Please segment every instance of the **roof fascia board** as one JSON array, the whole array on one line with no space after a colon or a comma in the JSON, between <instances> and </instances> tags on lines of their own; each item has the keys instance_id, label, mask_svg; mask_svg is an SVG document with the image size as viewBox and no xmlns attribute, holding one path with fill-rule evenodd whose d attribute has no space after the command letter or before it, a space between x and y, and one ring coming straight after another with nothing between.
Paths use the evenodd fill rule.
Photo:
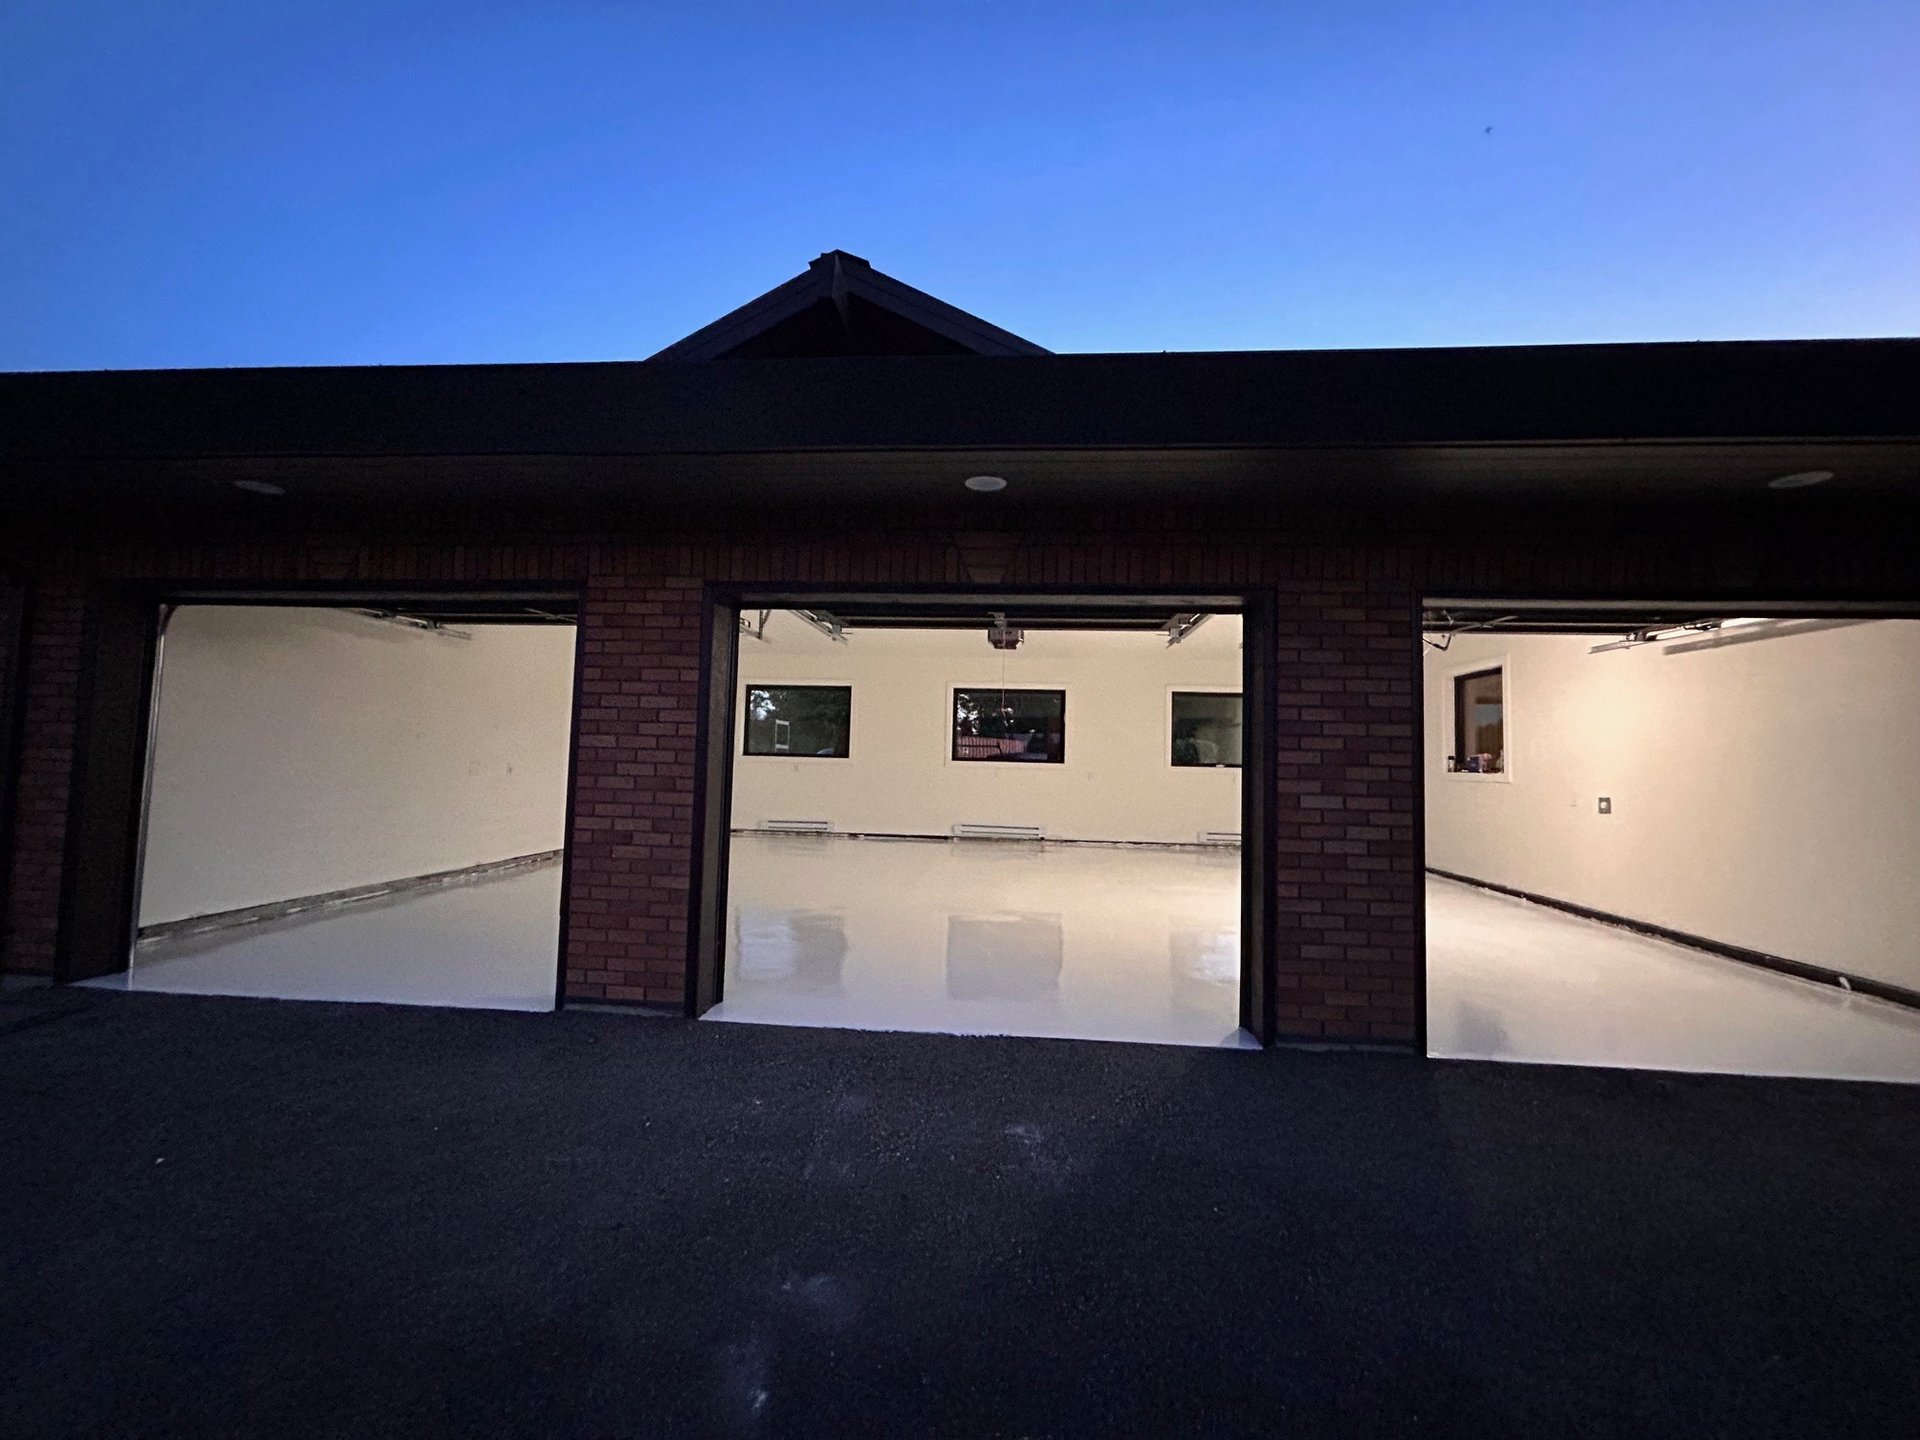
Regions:
<instances>
[{"instance_id":1,"label":"roof fascia board","mask_svg":"<svg viewBox=\"0 0 1920 1440\"><path fill-rule=\"evenodd\" d=\"M647 358L651 361L705 361L719 358L743 343L795 315L829 295L820 273L811 269L752 300Z\"/></svg>"},{"instance_id":2,"label":"roof fascia board","mask_svg":"<svg viewBox=\"0 0 1920 1440\"><path fill-rule=\"evenodd\" d=\"M1051 351L869 267L848 272L849 290L907 319L983 355L1048 355Z\"/></svg>"}]
</instances>

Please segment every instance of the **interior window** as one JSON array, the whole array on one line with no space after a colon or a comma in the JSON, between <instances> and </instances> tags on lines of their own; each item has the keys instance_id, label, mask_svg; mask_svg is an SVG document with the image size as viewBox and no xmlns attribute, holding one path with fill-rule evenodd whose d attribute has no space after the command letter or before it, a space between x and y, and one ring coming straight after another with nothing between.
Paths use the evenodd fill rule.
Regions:
<instances>
[{"instance_id":1,"label":"interior window","mask_svg":"<svg viewBox=\"0 0 1920 1440\"><path fill-rule=\"evenodd\" d=\"M1470 773L1498 773L1504 771L1504 728L1503 673L1499 666L1454 677L1455 746L1448 765L1449 770Z\"/></svg>"},{"instance_id":2,"label":"interior window","mask_svg":"<svg viewBox=\"0 0 1920 1440\"><path fill-rule=\"evenodd\" d=\"M758 756L825 757L846 758L850 753L851 688L846 686L747 686L743 754Z\"/></svg>"},{"instance_id":3,"label":"interior window","mask_svg":"<svg viewBox=\"0 0 1920 1440\"><path fill-rule=\"evenodd\" d=\"M1240 767L1242 763L1242 697L1239 693L1174 692L1172 696L1171 763L1177 767Z\"/></svg>"},{"instance_id":4,"label":"interior window","mask_svg":"<svg viewBox=\"0 0 1920 1440\"><path fill-rule=\"evenodd\" d=\"M1057 690L1010 689L981 687L954 690L952 758L957 761L1036 763L1064 763L1064 691Z\"/></svg>"}]
</instances>

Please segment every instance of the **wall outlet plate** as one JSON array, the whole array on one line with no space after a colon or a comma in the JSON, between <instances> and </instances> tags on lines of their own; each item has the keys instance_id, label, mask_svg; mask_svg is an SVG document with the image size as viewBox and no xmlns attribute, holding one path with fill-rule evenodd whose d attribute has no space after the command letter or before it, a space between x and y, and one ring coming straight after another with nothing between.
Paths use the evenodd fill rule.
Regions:
<instances>
[{"instance_id":1,"label":"wall outlet plate","mask_svg":"<svg viewBox=\"0 0 1920 1440\"><path fill-rule=\"evenodd\" d=\"M1612 812L1612 802L1611 797L1603 796L1598 798L1598 813L1609 816Z\"/></svg>"}]
</instances>

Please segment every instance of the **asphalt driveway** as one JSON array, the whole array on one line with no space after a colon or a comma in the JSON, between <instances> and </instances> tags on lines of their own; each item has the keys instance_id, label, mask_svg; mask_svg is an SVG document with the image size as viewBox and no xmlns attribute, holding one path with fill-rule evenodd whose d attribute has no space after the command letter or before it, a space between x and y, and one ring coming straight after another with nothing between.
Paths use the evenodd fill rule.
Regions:
<instances>
[{"instance_id":1,"label":"asphalt driveway","mask_svg":"<svg viewBox=\"0 0 1920 1440\"><path fill-rule=\"evenodd\" d=\"M0 995L0 1435L101 1435L955 1436L1401 1434L1912 1435L1920 1405L1920 1088L1495 1066L1362 1053L1250 1052L699 1025L588 1012L541 1016L41 989Z\"/></svg>"}]
</instances>

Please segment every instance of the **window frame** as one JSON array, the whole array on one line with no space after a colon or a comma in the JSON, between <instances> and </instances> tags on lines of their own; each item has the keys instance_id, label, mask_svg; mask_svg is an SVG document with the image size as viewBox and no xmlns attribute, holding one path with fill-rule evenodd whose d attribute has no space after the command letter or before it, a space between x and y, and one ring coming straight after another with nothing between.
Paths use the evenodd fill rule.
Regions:
<instances>
[{"instance_id":1,"label":"window frame","mask_svg":"<svg viewBox=\"0 0 1920 1440\"><path fill-rule=\"evenodd\" d=\"M802 760L850 763L854 755L857 730L853 694L855 687L851 680L834 681L809 678L802 680L744 680L740 682L739 705L740 744L736 758L760 761L784 761ZM822 755L804 752L754 752L750 748L752 724L748 712L751 692L756 689L778 690L813 689L845 690L848 698L847 755Z\"/></svg>"},{"instance_id":2,"label":"window frame","mask_svg":"<svg viewBox=\"0 0 1920 1440\"><path fill-rule=\"evenodd\" d=\"M1013 766L1033 770L1044 770L1064 767L1066 763L1066 726L1068 691L1067 686L1025 683L1018 685L951 685L946 686L945 725L947 739L946 764L967 766ZM965 757L958 754L957 711L957 696L962 693L1037 694L1059 696L1061 740L1058 756L1035 761L1014 759L1009 757L981 758Z\"/></svg>"},{"instance_id":3,"label":"window frame","mask_svg":"<svg viewBox=\"0 0 1920 1440\"><path fill-rule=\"evenodd\" d=\"M1204 771L1225 770L1239 771L1245 769L1244 754L1245 703L1244 686L1181 684L1167 687L1166 723L1162 751L1165 765L1167 769ZM1174 733L1174 704L1177 697L1188 695L1231 695L1241 699L1243 761L1232 764L1181 764L1173 759Z\"/></svg>"},{"instance_id":4,"label":"window frame","mask_svg":"<svg viewBox=\"0 0 1920 1440\"><path fill-rule=\"evenodd\" d=\"M1458 664L1449 670L1447 700L1451 714L1450 735L1441 757L1441 772L1449 778L1473 782L1510 782L1513 768L1510 720L1513 706L1512 669L1505 653ZM1463 683L1490 674L1499 674L1501 683L1502 769L1492 772L1472 772L1457 767L1464 754L1465 718L1461 697Z\"/></svg>"}]
</instances>

